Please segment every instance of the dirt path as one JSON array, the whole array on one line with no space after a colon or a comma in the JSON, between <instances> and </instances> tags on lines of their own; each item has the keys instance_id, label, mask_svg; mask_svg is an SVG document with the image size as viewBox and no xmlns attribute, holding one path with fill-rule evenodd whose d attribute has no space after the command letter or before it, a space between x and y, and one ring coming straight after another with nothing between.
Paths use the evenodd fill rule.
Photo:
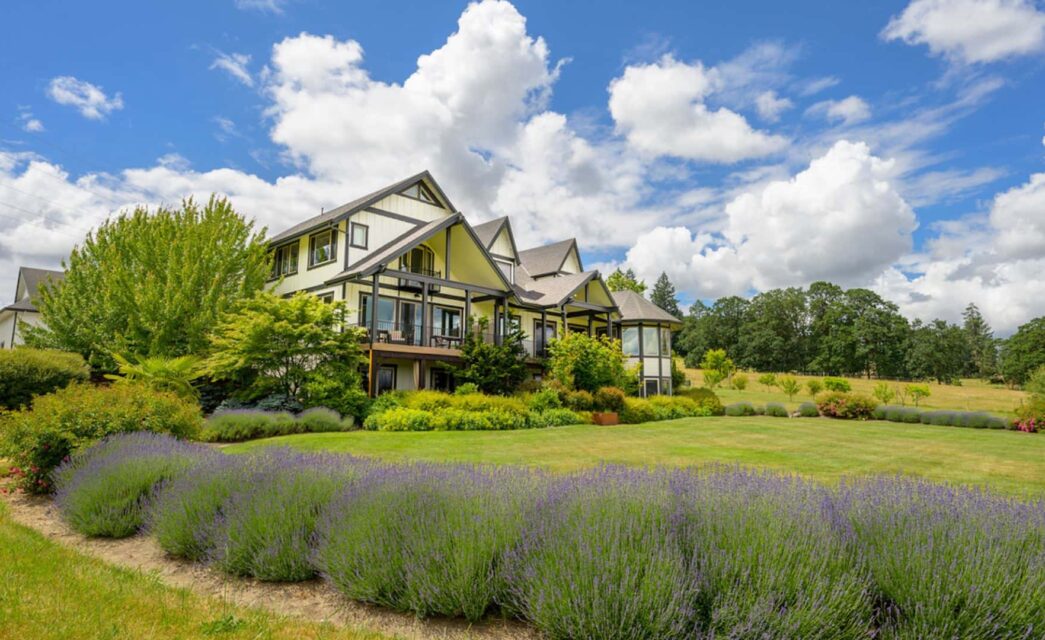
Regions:
<instances>
[{"instance_id":1,"label":"dirt path","mask_svg":"<svg viewBox=\"0 0 1045 640\"><path fill-rule=\"evenodd\" d=\"M328 584L319 580L288 584L260 582L252 579L231 577L201 565L168 558L151 537L139 536L118 540L85 537L73 531L63 522L51 500L20 495L5 496L12 520L68 547L118 566L154 574L171 587L186 588L207 596L216 597L241 606L262 608L280 615L292 616L318 622L326 622L412 640L458 640L531 640L539 637L531 628L514 621L492 620L473 625L459 619L430 619L422 621L410 614L399 613L347 600Z\"/></svg>"}]
</instances>

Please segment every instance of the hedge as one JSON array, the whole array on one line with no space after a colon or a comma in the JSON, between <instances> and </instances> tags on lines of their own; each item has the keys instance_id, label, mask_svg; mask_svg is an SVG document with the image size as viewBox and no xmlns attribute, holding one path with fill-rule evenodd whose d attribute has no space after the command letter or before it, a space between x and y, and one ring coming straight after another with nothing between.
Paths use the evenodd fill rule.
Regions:
<instances>
[{"instance_id":1,"label":"hedge","mask_svg":"<svg viewBox=\"0 0 1045 640\"><path fill-rule=\"evenodd\" d=\"M724 415L725 411L724 406L718 396L710 389L702 387L695 387L677 391L676 396L688 398L696 402L702 407L710 411L710 415L719 416Z\"/></svg>"},{"instance_id":2,"label":"hedge","mask_svg":"<svg viewBox=\"0 0 1045 640\"><path fill-rule=\"evenodd\" d=\"M76 382L86 382L89 377L90 369L79 354L54 350L42 350L23 347L0 351L0 409L17 409L29 405L34 396L47 394Z\"/></svg>"}]
</instances>

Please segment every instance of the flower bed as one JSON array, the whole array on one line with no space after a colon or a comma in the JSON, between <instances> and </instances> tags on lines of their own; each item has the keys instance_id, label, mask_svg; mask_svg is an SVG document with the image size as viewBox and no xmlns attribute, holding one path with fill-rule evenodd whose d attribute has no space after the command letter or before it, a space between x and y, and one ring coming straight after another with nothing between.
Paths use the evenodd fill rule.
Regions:
<instances>
[{"instance_id":1,"label":"flower bed","mask_svg":"<svg viewBox=\"0 0 1045 640\"><path fill-rule=\"evenodd\" d=\"M350 598L428 615L462 616L473 621L493 611L527 620L548 637L649 638L730 637L804 638L932 637L1037 638L1045 625L1045 505L1023 503L982 492L895 478L859 479L830 488L792 477L714 466L695 469L649 470L606 467L564 476L529 469L425 464L385 464L342 456L272 452L251 456L227 456L156 436L142 443L116 436L66 464L60 472L62 512L78 528L80 494L89 495L96 519L121 518L129 496L136 496L148 528L170 555L208 561L220 569L270 580L300 580L319 574ZM121 470L158 466L170 470L151 479ZM92 490L92 479L106 477L107 492ZM124 535L135 527L111 527L109 535Z\"/></svg>"}]
</instances>

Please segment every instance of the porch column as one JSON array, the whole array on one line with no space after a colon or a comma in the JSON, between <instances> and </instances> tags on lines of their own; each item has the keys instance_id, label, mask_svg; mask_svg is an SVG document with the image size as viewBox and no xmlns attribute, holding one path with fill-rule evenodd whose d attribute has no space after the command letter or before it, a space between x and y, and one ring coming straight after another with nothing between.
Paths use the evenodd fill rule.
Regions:
<instances>
[{"instance_id":1,"label":"porch column","mask_svg":"<svg viewBox=\"0 0 1045 640\"><path fill-rule=\"evenodd\" d=\"M471 293L469 289L464 289L464 324L466 328L466 335L471 333L474 330L470 319L471 317Z\"/></svg>"},{"instance_id":2,"label":"porch column","mask_svg":"<svg viewBox=\"0 0 1045 640\"><path fill-rule=\"evenodd\" d=\"M498 298L494 300L493 311L493 336L495 345L501 345L500 323L499 320L500 308L501 300Z\"/></svg>"},{"instance_id":3,"label":"porch column","mask_svg":"<svg viewBox=\"0 0 1045 640\"><path fill-rule=\"evenodd\" d=\"M593 322L594 312L589 311L588 316L588 325L587 330L589 338L593 335Z\"/></svg>"},{"instance_id":4,"label":"porch column","mask_svg":"<svg viewBox=\"0 0 1045 640\"><path fill-rule=\"evenodd\" d=\"M370 333L369 337L370 341L370 366L368 380L368 396L375 397L377 389L377 375L378 367L375 356L374 345L376 341L377 329L379 286L379 281L380 277L379 273L375 273L372 278L372 288L370 302Z\"/></svg>"},{"instance_id":5,"label":"porch column","mask_svg":"<svg viewBox=\"0 0 1045 640\"><path fill-rule=\"evenodd\" d=\"M612 317L611 312L607 311L605 319L606 324L607 336L611 338L614 338L612 327Z\"/></svg>"},{"instance_id":6,"label":"porch column","mask_svg":"<svg viewBox=\"0 0 1045 640\"><path fill-rule=\"evenodd\" d=\"M428 310L428 293L429 287L428 283L422 283L421 321L420 336L420 346L428 346L429 337L428 328L429 317Z\"/></svg>"},{"instance_id":7,"label":"porch column","mask_svg":"<svg viewBox=\"0 0 1045 640\"><path fill-rule=\"evenodd\" d=\"M546 345L547 337L546 329L547 317L547 312L545 308L541 308L540 343L541 347L538 353L538 346L537 337L534 335L534 356L539 357L543 356L546 350L547 344Z\"/></svg>"},{"instance_id":8,"label":"porch column","mask_svg":"<svg viewBox=\"0 0 1045 640\"><path fill-rule=\"evenodd\" d=\"M417 362L417 377L416 389L422 390L426 388L426 361L420 358Z\"/></svg>"}]
</instances>

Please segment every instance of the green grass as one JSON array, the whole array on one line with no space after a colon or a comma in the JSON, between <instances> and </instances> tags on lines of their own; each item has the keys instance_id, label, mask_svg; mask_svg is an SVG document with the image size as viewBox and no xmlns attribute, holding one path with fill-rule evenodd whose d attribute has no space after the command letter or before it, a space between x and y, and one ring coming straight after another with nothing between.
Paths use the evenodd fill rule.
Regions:
<instances>
[{"instance_id":1,"label":"green grass","mask_svg":"<svg viewBox=\"0 0 1045 640\"><path fill-rule=\"evenodd\" d=\"M7 506L0 502L0 638L71 639L147 638L160 640L167 639L214 637L234 639L307 639L378 640L379 636L358 634L347 630L280 617L258 610L234 607L213 599L196 596L186 590L167 588L154 576L118 568L57 545L31 530L13 523L7 514Z\"/></svg>"},{"instance_id":2,"label":"green grass","mask_svg":"<svg viewBox=\"0 0 1045 640\"><path fill-rule=\"evenodd\" d=\"M883 474L909 474L950 483L987 486L1007 494L1045 498L1045 435L882 422L854 422L823 419L753 418L692 418L664 422L606 427L586 425L546 429L482 432L357 432L297 435L242 443L225 448L227 452L242 452L273 445L287 445L310 451L337 451L394 460L446 461L536 465L561 472L591 466L604 462L632 465L689 465L707 462L736 463L801 474L831 483L844 475Z\"/></svg>"},{"instance_id":3,"label":"green grass","mask_svg":"<svg viewBox=\"0 0 1045 640\"><path fill-rule=\"evenodd\" d=\"M997 385L991 385L981 380L963 379L961 385L942 385L935 383L923 382L929 387L931 395L920 402L920 408L971 411L983 411L1011 417L1019 404L1027 398L1026 392ZM715 390L725 404L745 400L753 403L780 402L794 408L801 402L810 400L805 384L815 376L795 376L802 386L801 392L790 403L787 395L776 388L767 389L757 382L759 372L746 372L749 379L747 388L742 391L728 388L727 382ZM845 378L850 382L853 391L870 395L880 380L861 378ZM701 386L703 382L703 373L697 369L685 369L686 376L694 386ZM894 390L911 383L894 381L885 381ZM914 406L908 397L907 406ZM899 399L895 399L892 404L899 404Z\"/></svg>"}]
</instances>

